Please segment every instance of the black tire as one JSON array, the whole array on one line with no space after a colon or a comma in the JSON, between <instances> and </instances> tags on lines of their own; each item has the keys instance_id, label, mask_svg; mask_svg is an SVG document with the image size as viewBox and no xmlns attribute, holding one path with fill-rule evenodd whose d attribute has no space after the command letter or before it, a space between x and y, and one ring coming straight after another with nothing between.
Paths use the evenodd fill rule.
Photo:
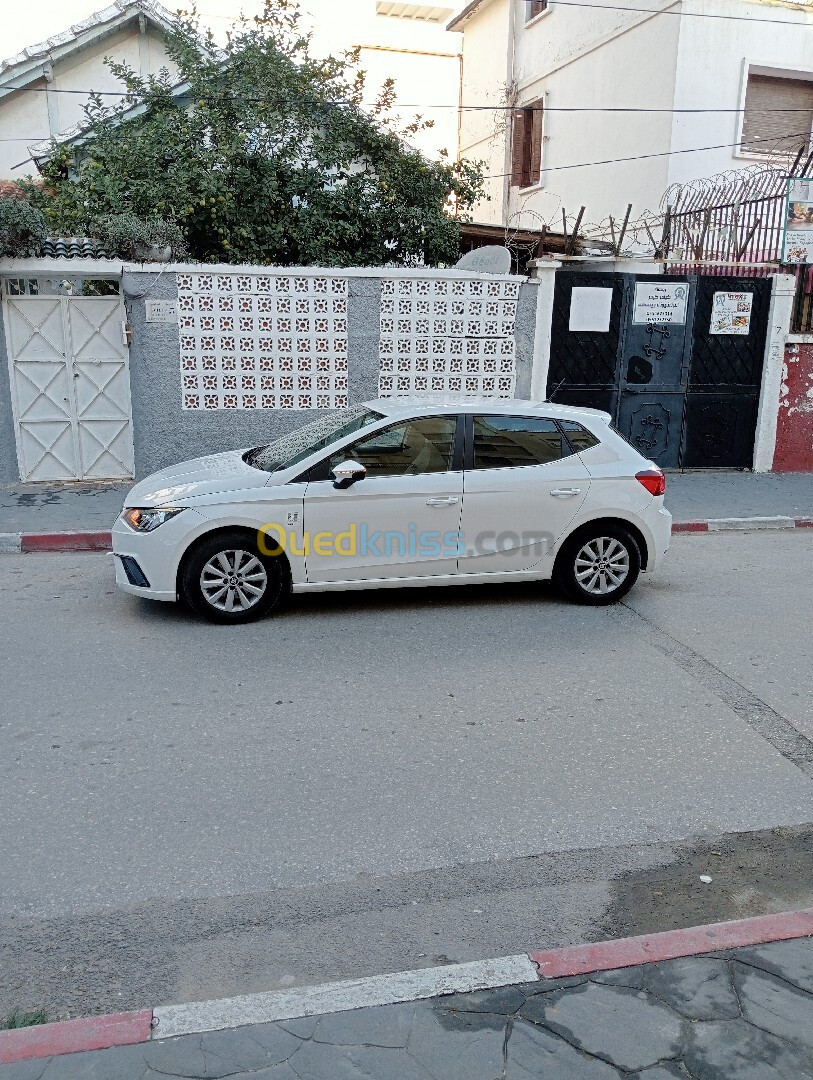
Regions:
<instances>
[{"instance_id":1,"label":"black tire","mask_svg":"<svg viewBox=\"0 0 813 1080\"><path fill-rule=\"evenodd\" d=\"M616 602L628 593L637 580L641 569L641 556L638 544L632 535L622 527L610 524L603 526L597 523L587 528L580 530L563 545L555 564L554 581L565 595L574 602L586 605L601 606Z\"/></svg>"},{"instance_id":2,"label":"black tire","mask_svg":"<svg viewBox=\"0 0 813 1080\"><path fill-rule=\"evenodd\" d=\"M181 579L182 596L196 612L211 621L227 624L239 624L263 617L279 605L289 585L287 569L282 558L262 555L254 538L248 532L222 532L199 541L186 558ZM231 593L232 610L227 610ZM256 594L255 589L262 589L260 596ZM227 565L232 568L227 574ZM223 591L219 596L221 584Z\"/></svg>"}]
</instances>

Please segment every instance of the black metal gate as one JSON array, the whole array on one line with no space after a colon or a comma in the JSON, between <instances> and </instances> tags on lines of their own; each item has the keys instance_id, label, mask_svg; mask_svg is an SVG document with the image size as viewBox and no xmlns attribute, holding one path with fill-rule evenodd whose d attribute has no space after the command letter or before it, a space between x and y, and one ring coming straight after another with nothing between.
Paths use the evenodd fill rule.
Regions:
<instances>
[{"instance_id":1,"label":"black metal gate","mask_svg":"<svg viewBox=\"0 0 813 1080\"><path fill-rule=\"evenodd\" d=\"M649 276L558 271L555 285L548 397L564 404L584 405L608 411L622 434L646 456L667 468L751 468L764 355L771 287L771 280L669 275Z\"/></svg>"}]
</instances>

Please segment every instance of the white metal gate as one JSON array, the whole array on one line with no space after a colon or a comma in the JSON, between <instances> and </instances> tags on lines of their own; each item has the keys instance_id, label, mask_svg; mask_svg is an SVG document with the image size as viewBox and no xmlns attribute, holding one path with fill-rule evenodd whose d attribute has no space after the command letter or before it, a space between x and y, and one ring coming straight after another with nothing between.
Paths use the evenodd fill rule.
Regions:
<instances>
[{"instance_id":1,"label":"white metal gate","mask_svg":"<svg viewBox=\"0 0 813 1080\"><path fill-rule=\"evenodd\" d=\"M28 481L129 478L133 476L133 454L128 351L124 333L125 315L121 297L41 296L13 296L3 302L9 357L11 388L21 478Z\"/></svg>"}]
</instances>

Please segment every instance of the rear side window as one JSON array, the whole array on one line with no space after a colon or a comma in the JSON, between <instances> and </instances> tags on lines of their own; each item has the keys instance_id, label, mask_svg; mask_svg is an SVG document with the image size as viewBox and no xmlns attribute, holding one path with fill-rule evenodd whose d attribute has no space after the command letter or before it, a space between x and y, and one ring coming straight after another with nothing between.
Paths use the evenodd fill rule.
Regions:
<instances>
[{"instance_id":1,"label":"rear side window","mask_svg":"<svg viewBox=\"0 0 813 1080\"><path fill-rule=\"evenodd\" d=\"M574 451L581 452L599 444L600 440L580 424L573 421L560 420L559 423L561 427L565 432L570 443Z\"/></svg>"},{"instance_id":2,"label":"rear side window","mask_svg":"<svg viewBox=\"0 0 813 1080\"><path fill-rule=\"evenodd\" d=\"M555 422L548 419L499 415L495 416L475 416L473 421L474 441L474 469L506 468L539 465L555 461L570 453Z\"/></svg>"}]
</instances>

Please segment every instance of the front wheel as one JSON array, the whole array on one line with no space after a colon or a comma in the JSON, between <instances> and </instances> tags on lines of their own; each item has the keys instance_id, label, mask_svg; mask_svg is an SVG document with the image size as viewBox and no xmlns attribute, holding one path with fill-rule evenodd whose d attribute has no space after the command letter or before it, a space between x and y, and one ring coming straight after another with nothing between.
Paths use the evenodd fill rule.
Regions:
<instances>
[{"instance_id":1,"label":"front wheel","mask_svg":"<svg viewBox=\"0 0 813 1080\"><path fill-rule=\"evenodd\" d=\"M638 545L629 532L619 527L597 525L593 530L580 532L563 546L556 563L554 579L568 597L578 603L597 606L613 603L628 593L640 575L641 559Z\"/></svg>"},{"instance_id":2,"label":"front wheel","mask_svg":"<svg viewBox=\"0 0 813 1080\"><path fill-rule=\"evenodd\" d=\"M279 558L261 556L254 540L245 533L223 533L211 538L201 540L187 559L182 576L182 589L184 597L195 611L213 621L233 624L247 622L265 615L280 602L284 589L285 577Z\"/></svg>"}]
</instances>

